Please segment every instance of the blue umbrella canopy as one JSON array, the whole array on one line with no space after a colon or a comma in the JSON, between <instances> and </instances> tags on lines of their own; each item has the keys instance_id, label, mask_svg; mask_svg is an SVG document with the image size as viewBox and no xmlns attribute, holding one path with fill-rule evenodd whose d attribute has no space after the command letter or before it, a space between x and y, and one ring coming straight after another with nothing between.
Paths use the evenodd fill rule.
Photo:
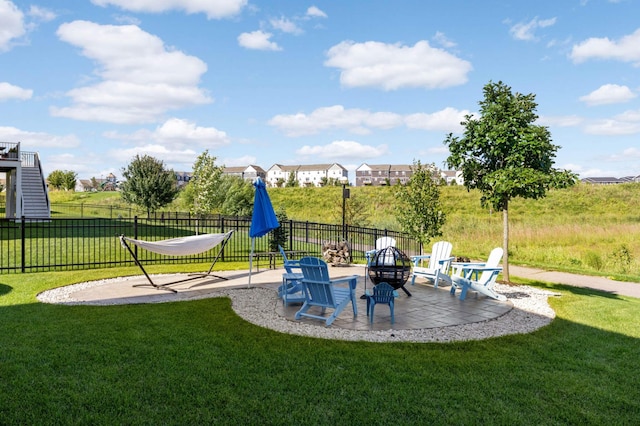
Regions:
<instances>
[{"instance_id":1,"label":"blue umbrella canopy","mask_svg":"<svg viewBox=\"0 0 640 426\"><path fill-rule=\"evenodd\" d=\"M272 230L280 226L274 211L269 197L267 192L265 183L258 177L253 184L255 188L255 193L252 217L249 233L252 242L251 247L251 252L249 260L249 272L248 285L251 286L252 268L252 263L256 237L260 237L266 234Z\"/></svg>"},{"instance_id":2,"label":"blue umbrella canopy","mask_svg":"<svg viewBox=\"0 0 640 426\"><path fill-rule=\"evenodd\" d=\"M276 216L271 202L267 192L265 183L259 178L252 184L255 188L255 193L252 219L249 234L251 238L260 237L266 234L272 230L279 227L280 225Z\"/></svg>"}]
</instances>

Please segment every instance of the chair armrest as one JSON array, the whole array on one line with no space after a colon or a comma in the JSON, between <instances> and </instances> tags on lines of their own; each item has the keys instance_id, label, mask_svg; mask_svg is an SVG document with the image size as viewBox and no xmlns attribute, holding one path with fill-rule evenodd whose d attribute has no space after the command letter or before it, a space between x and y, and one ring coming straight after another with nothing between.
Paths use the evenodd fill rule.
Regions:
<instances>
[{"instance_id":1,"label":"chair armrest","mask_svg":"<svg viewBox=\"0 0 640 426\"><path fill-rule=\"evenodd\" d=\"M340 283L348 283L351 289L354 290L357 285L357 280L359 276L357 275L351 275L353 276L343 277L337 278L330 280L330 284L333 285Z\"/></svg>"},{"instance_id":2,"label":"chair armrest","mask_svg":"<svg viewBox=\"0 0 640 426\"><path fill-rule=\"evenodd\" d=\"M462 275L468 279L475 275L476 279L478 278L478 274L484 272L493 272L497 273L501 272L503 268L501 267L496 267L476 266L478 267L474 267L466 269L465 268L466 274Z\"/></svg>"},{"instance_id":3,"label":"chair armrest","mask_svg":"<svg viewBox=\"0 0 640 426\"><path fill-rule=\"evenodd\" d=\"M425 255L419 255L411 256L410 259L414 264L414 266L418 266L420 261L430 259L431 255L429 254Z\"/></svg>"}]
</instances>

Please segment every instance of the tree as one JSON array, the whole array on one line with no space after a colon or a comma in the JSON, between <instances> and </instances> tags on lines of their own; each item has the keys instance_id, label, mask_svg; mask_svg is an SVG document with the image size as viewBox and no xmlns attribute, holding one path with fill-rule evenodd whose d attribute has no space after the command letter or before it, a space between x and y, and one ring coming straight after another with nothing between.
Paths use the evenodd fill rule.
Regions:
<instances>
[{"instance_id":1,"label":"tree","mask_svg":"<svg viewBox=\"0 0 640 426\"><path fill-rule=\"evenodd\" d=\"M287 248L286 246L288 238L288 228L284 224L289 220L284 210L279 210L276 214L280 226L276 228L269 232L269 247L270 251L274 252L278 252L279 248L278 246L282 246L285 250Z\"/></svg>"},{"instance_id":2,"label":"tree","mask_svg":"<svg viewBox=\"0 0 640 426\"><path fill-rule=\"evenodd\" d=\"M64 172L61 170L54 170L48 175L47 179L49 186L53 188L58 190L62 188L64 183Z\"/></svg>"},{"instance_id":3,"label":"tree","mask_svg":"<svg viewBox=\"0 0 640 426\"><path fill-rule=\"evenodd\" d=\"M345 224L352 226L366 227L370 225L370 219L367 213L367 206L371 203L371 199L365 195L360 194L351 191L350 196L344 204L345 208ZM332 209L333 215L333 220L340 224L342 220L342 196L340 196L334 209ZM342 195L342 190L339 194Z\"/></svg>"},{"instance_id":4,"label":"tree","mask_svg":"<svg viewBox=\"0 0 640 426\"><path fill-rule=\"evenodd\" d=\"M484 100L479 102L480 108L480 119L468 114L462 124L465 129L462 137L455 137L449 133L444 143L449 146L450 155L445 162L450 168L462 170L465 186L468 190L479 189L482 193L481 204L503 212L503 276L505 281L509 283L508 256L509 231L508 212L509 201L514 198L536 199L543 198L549 189L568 187L576 182L577 176L569 171L553 169L555 154L559 146L552 144L550 133L546 127L533 124L537 119L535 95L512 94L511 88L501 82L496 83L490 82L484 86Z\"/></svg>"},{"instance_id":5,"label":"tree","mask_svg":"<svg viewBox=\"0 0 640 426\"><path fill-rule=\"evenodd\" d=\"M64 172L63 183L63 188L67 191L75 190L75 188L77 180L77 173L76 173L72 171L66 171Z\"/></svg>"},{"instance_id":6,"label":"tree","mask_svg":"<svg viewBox=\"0 0 640 426\"><path fill-rule=\"evenodd\" d=\"M299 183L296 178L295 173L294 171L290 171L288 175L288 178L285 184L285 187L299 187Z\"/></svg>"},{"instance_id":7,"label":"tree","mask_svg":"<svg viewBox=\"0 0 640 426\"><path fill-rule=\"evenodd\" d=\"M165 206L173 201L178 194L177 181L175 174L172 170L165 170L163 162L147 155L139 156L137 154L128 167L122 169L123 176L125 180L121 185L122 197L128 203L137 205L146 209L148 217L151 212Z\"/></svg>"},{"instance_id":8,"label":"tree","mask_svg":"<svg viewBox=\"0 0 640 426\"><path fill-rule=\"evenodd\" d=\"M223 176L215 198L219 200L220 213L224 215L237 216L251 216L253 208L254 198L254 189L251 182L245 180L238 176Z\"/></svg>"},{"instance_id":9,"label":"tree","mask_svg":"<svg viewBox=\"0 0 640 426\"><path fill-rule=\"evenodd\" d=\"M396 211L398 221L404 231L413 237L423 246L428 244L433 237L442 235L441 229L447 218L441 209L440 198L440 191L434 171L436 165L423 166L420 161L413 161L412 175L406 185L398 185L394 187L397 200Z\"/></svg>"},{"instance_id":10,"label":"tree","mask_svg":"<svg viewBox=\"0 0 640 426\"><path fill-rule=\"evenodd\" d=\"M74 190L76 185L77 175L75 172L66 170L55 170L48 175L47 180L50 186L55 189L60 190L66 190L64 191Z\"/></svg>"},{"instance_id":11,"label":"tree","mask_svg":"<svg viewBox=\"0 0 640 426\"><path fill-rule=\"evenodd\" d=\"M191 208L194 213L199 214L211 213L222 201L216 194L220 186L223 170L223 168L215 165L216 157L210 156L207 149L202 154L197 157L193 167L193 176L189 183L192 199L192 204Z\"/></svg>"}]
</instances>

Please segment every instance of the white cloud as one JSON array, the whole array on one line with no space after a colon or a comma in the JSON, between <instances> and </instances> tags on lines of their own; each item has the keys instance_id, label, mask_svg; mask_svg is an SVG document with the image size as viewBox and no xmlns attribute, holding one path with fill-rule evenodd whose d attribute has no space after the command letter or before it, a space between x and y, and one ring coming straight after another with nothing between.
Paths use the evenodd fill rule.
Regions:
<instances>
[{"instance_id":1,"label":"white cloud","mask_svg":"<svg viewBox=\"0 0 640 426\"><path fill-rule=\"evenodd\" d=\"M43 22L49 22L55 19L58 16L54 12L48 9L39 6L31 5L28 12L28 15L38 21Z\"/></svg>"},{"instance_id":2,"label":"white cloud","mask_svg":"<svg viewBox=\"0 0 640 426\"><path fill-rule=\"evenodd\" d=\"M347 87L378 87L384 90L394 90L402 88L422 87L431 89L436 88L444 88L463 84L467 82L467 75L472 69L471 64L441 49L431 47L427 41L419 41L413 46L406 46L398 44L389 44L371 41L362 43L357 43L350 41L344 41L330 48L327 54L328 59L324 62L325 66L339 68L341 72L340 78L341 84Z\"/></svg>"},{"instance_id":3,"label":"white cloud","mask_svg":"<svg viewBox=\"0 0 640 426\"><path fill-rule=\"evenodd\" d=\"M456 43L447 38L445 34L441 32L437 31L433 38L433 39L436 43L444 47L445 48L451 48L456 46Z\"/></svg>"},{"instance_id":4,"label":"white cloud","mask_svg":"<svg viewBox=\"0 0 640 426\"><path fill-rule=\"evenodd\" d=\"M345 109L341 104L328 107L322 107L315 110L310 114L299 113L290 115L278 115L272 118L267 124L278 128L288 136L298 136L315 134L327 129L344 129L357 134L365 134L370 133L369 127L386 129L398 126L402 124L402 117L397 114L386 112L372 113L366 110L358 109Z\"/></svg>"},{"instance_id":5,"label":"white cloud","mask_svg":"<svg viewBox=\"0 0 640 426\"><path fill-rule=\"evenodd\" d=\"M80 142L74 134L59 136L41 132L34 132L23 130L13 127L0 127L0 140L5 141L10 141L21 142L23 147L28 146L30 150L41 148L68 148L80 146Z\"/></svg>"},{"instance_id":6,"label":"white cloud","mask_svg":"<svg viewBox=\"0 0 640 426\"><path fill-rule=\"evenodd\" d=\"M619 114L614 118L621 121L630 122L640 122L640 110L628 110L620 114Z\"/></svg>"},{"instance_id":7,"label":"white cloud","mask_svg":"<svg viewBox=\"0 0 640 426\"><path fill-rule=\"evenodd\" d=\"M423 113L418 113L407 115L405 121L408 128L457 133L464 131L463 127L460 123L464 120L465 116L470 114L470 111L466 110L461 111L450 107L444 109L431 114Z\"/></svg>"},{"instance_id":8,"label":"white cloud","mask_svg":"<svg viewBox=\"0 0 640 426\"><path fill-rule=\"evenodd\" d=\"M570 58L576 63L580 63L592 59L615 60L626 62L631 62L636 66L640 66L640 28L633 33L625 36L617 41L613 41L606 37L602 38L590 38L578 44L573 46Z\"/></svg>"},{"instance_id":9,"label":"white cloud","mask_svg":"<svg viewBox=\"0 0 640 426\"><path fill-rule=\"evenodd\" d=\"M105 7L111 5L118 7L124 10L139 12L156 13L161 13L173 10L182 10L189 14L205 13L208 19L218 19L232 17L240 13L243 8L247 5L248 0L91 0L93 4Z\"/></svg>"},{"instance_id":10,"label":"white cloud","mask_svg":"<svg viewBox=\"0 0 640 426\"><path fill-rule=\"evenodd\" d=\"M640 159L640 149L633 147L624 149L621 153L611 155L611 160L616 161L627 161L636 159Z\"/></svg>"},{"instance_id":11,"label":"white cloud","mask_svg":"<svg viewBox=\"0 0 640 426\"><path fill-rule=\"evenodd\" d=\"M540 28L543 28L554 25L556 21L556 17L544 20L539 20L537 17L528 22L521 22L516 24L511 27L509 31L513 38L517 40L530 41L538 40L535 35L535 31Z\"/></svg>"},{"instance_id":12,"label":"white cloud","mask_svg":"<svg viewBox=\"0 0 640 426\"><path fill-rule=\"evenodd\" d=\"M115 132L107 132L103 136L113 139L129 140L134 141L153 142L175 150L195 145L212 149L220 147L231 143L226 133L213 127L204 127L198 126L194 123L187 120L175 118L171 118L152 131L144 129L138 131L130 134L122 134Z\"/></svg>"},{"instance_id":13,"label":"white cloud","mask_svg":"<svg viewBox=\"0 0 640 426\"><path fill-rule=\"evenodd\" d=\"M125 149L110 150L108 154L112 158L121 163L129 164L136 155L148 155L156 159L161 161L171 168L170 164L187 166L191 166L199 153L190 149L176 150L170 149L163 145L149 144L147 145Z\"/></svg>"},{"instance_id":14,"label":"white cloud","mask_svg":"<svg viewBox=\"0 0 640 426\"><path fill-rule=\"evenodd\" d=\"M302 29L297 26L294 22L284 17L276 19L271 19L270 22L271 26L275 29L287 33L294 34L298 35L303 33Z\"/></svg>"},{"instance_id":15,"label":"white cloud","mask_svg":"<svg viewBox=\"0 0 640 426\"><path fill-rule=\"evenodd\" d=\"M389 129L404 126L417 129L454 132L462 130L460 123L469 112L465 110L461 111L449 107L431 114L423 113L410 114L405 116L390 112L373 112L361 109L346 109L341 105L318 108L310 114L299 113L288 115L277 115L270 120L268 124L277 128L288 136L294 137L319 133L326 130L337 129L343 129L356 134L366 134L371 133L371 129Z\"/></svg>"},{"instance_id":16,"label":"white cloud","mask_svg":"<svg viewBox=\"0 0 640 426\"><path fill-rule=\"evenodd\" d=\"M324 159L334 161L341 159L352 159L357 160L364 159L377 158L389 153L387 145L380 145L376 147L368 145L364 145L353 141L337 140L326 145L304 146L296 151L296 154L305 157L316 159Z\"/></svg>"},{"instance_id":17,"label":"white cloud","mask_svg":"<svg viewBox=\"0 0 640 426\"><path fill-rule=\"evenodd\" d=\"M238 42L240 46L248 49L259 50L266 50L277 51L282 50L280 46L276 43L269 40L273 34L259 30L248 33L243 33L238 36Z\"/></svg>"},{"instance_id":18,"label":"white cloud","mask_svg":"<svg viewBox=\"0 0 640 426\"><path fill-rule=\"evenodd\" d=\"M312 17L323 18L327 18L327 14L315 6L312 6L307 9L306 16Z\"/></svg>"},{"instance_id":19,"label":"white cloud","mask_svg":"<svg viewBox=\"0 0 640 426\"><path fill-rule=\"evenodd\" d=\"M98 67L93 73L103 80L91 86L80 87L67 92L73 103L68 107L51 107L51 115L89 121L100 121L118 123L138 123L155 121L167 111L187 106L208 103L212 101L204 90L198 87L201 75L207 70L207 65L198 58L167 48L159 38L146 32L133 25L101 25L86 21L76 21L59 26L57 34L60 39L82 49L82 54L97 63Z\"/></svg>"},{"instance_id":20,"label":"white cloud","mask_svg":"<svg viewBox=\"0 0 640 426\"><path fill-rule=\"evenodd\" d=\"M618 119L612 118L614 119L607 119L597 120L588 124L584 129L585 133L589 134L598 135L617 136L624 135L628 135L640 133L640 123L636 122L623 121Z\"/></svg>"},{"instance_id":21,"label":"white cloud","mask_svg":"<svg viewBox=\"0 0 640 426\"><path fill-rule=\"evenodd\" d=\"M10 50L12 42L26 34L26 30L24 22L24 15L11 1L5 0L0 0L0 52Z\"/></svg>"},{"instance_id":22,"label":"white cloud","mask_svg":"<svg viewBox=\"0 0 640 426\"><path fill-rule=\"evenodd\" d=\"M245 166L257 163L257 158L254 156L245 155L240 157L232 158L228 158L217 161L216 160L216 164L223 165L227 167Z\"/></svg>"},{"instance_id":23,"label":"white cloud","mask_svg":"<svg viewBox=\"0 0 640 426\"><path fill-rule=\"evenodd\" d=\"M33 94L33 90L28 89L24 89L20 87L4 82L0 82L0 101L11 99L19 99L23 100L30 99Z\"/></svg>"},{"instance_id":24,"label":"white cloud","mask_svg":"<svg viewBox=\"0 0 640 426\"><path fill-rule=\"evenodd\" d=\"M580 100L590 106L620 103L627 102L636 97L638 97L626 86L622 86L614 84L606 84L587 95L580 97Z\"/></svg>"}]
</instances>

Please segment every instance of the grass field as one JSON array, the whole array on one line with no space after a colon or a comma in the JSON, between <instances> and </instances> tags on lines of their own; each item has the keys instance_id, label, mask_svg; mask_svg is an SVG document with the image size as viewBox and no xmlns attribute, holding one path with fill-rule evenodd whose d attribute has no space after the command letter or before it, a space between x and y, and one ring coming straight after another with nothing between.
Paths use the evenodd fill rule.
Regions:
<instances>
[{"instance_id":1,"label":"grass field","mask_svg":"<svg viewBox=\"0 0 640 426\"><path fill-rule=\"evenodd\" d=\"M0 423L4 425L48 424L136 425L159 424L493 424L635 424L640 416L640 389L637 385L640 329L640 299L615 296L588 290L532 283L562 293L550 301L558 317L548 326L533 333L478 341L438 344L340 342L288 335L254 326L235 315L227 298L160 304L112 306L62 306L37 303L36 294L43 290L80 281L140 273L133 268L13 275L0 276Z\"/></svg>"}]
</instances>

